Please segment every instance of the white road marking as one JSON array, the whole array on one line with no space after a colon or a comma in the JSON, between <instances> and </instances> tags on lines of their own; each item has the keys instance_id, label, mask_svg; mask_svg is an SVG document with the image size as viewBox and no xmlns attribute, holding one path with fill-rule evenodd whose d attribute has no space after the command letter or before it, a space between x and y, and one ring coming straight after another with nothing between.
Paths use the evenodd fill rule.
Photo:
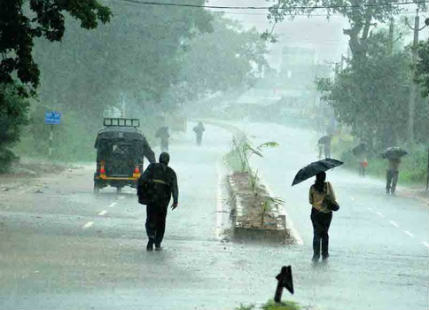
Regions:
<instances>
[{"instance_id":1,"label":"white road marking","mask_svg":"<svg viewBox=\"0 0 429 310\"><path fill-rule=\"evenodd\" d=\"M90 227L95 223L92 221L90 221L86 223L83 227L85 229Z\"/></svg>"},{"instance_id":2,"label":"white road marking","mask_svg":"<svg viewBox=\"0 0 429 310\"><path fill-rule=\"evenodd\" d=\"M425 247L429 248L429 243L423 241L421 242Z\"/></svg>"},{"instance_id":3,"label":"white road marking","mask_svg":"<svg viewBox=\"0 0 429 310\"><path fill-rule=\"evenodd\" d=\"M125 199L125 196L119 196L118 199Z\"/></svg>"},{"instance_id":4,"label":"white road marking","mask_svg":"<svg viewBox=\"0 0 429 310\"><path fill-rule=\"evenodd\" d=\"M110 204L109 207L114 207L117 203L118 202L114 202Z\"/></svg>"},{"instance_id":5,"label":"white road marking","mask_svg":"<svg viewBox=\"0 0 429 310\"><path fill-rule=\"evenodd\" d=\"M403 231L403 232L412 238L414 238L414 235L410 232L406 230Z\"/></svg>"},{"instance_id":6,"label":"white road marking","mask_svg":"<svg viewBox=\"0 0 429 310\"><path fill-rule=\"evenodd\" d=\"M108 212L106 210L102 210L102 211L97 214L101 216L102 216L106 214Z\"/></svg>"},{"instance_id":7,"label":"white road marking","mask_svg":"<svg viewBox=\"0 0 429 310\"><path fill-rule=\"evenodd\" d=\"M398 228L399 226L395 221L391 220L390 221L389 220L390 224L394 225L393 226Z\"/></svg>"},{"instance_id":8,"label":"white road marking","mask_svg":"<svg viewBox=\"0 0 429 310\"><path fill-rule=\"evenodd\" d=\"M376 213L381 217L384 218L385 217L381 212L377 211Z\"/></svg>"},{"instance_id":9,"label":"white road marking","mask_svg":"<svg viewBox=\"0 0 429 310\"><path fill-rule=\"evenodd\" d=\"M372 211L374 210L370 207L368 207L366 208L370 211Z\"/></svg>"}]
</instances>

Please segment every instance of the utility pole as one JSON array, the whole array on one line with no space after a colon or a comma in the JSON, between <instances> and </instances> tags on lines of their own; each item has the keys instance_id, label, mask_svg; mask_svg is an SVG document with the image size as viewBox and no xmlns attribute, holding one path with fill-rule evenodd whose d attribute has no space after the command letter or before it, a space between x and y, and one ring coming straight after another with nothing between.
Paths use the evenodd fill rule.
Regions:
<instances>
[{"instance_id":1,"label":"utility pole","mask_svg":"<svg viewBox=\"0 0 429 310\"><path fill-rule=\"evenodd\" d=\"M408 143L411 145L414 141L414 119L415 115L416 95L416 90L417 92L416 86L414 81L415 73L414 69L412 73L412 78L410 82L410 90L408 110L409 110L408 125ZM412 49L412 64L414 65L417 60L417 49L419 38L419 33L424 27L420 28L420 24L419 9L417 9L415 18L414 27L411 27L407 20L407 24L414 32L414 37Z\"/></svg>"}]
</instances>

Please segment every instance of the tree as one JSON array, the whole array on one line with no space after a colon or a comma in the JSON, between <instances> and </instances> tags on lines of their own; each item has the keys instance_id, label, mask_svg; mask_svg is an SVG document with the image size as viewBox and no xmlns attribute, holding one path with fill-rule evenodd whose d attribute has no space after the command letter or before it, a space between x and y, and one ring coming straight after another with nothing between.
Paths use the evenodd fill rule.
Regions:
<instances>
[{"instance_id":1,"label":"tree","mask_svg":"<svg viewBox=\"0 0 429 310\"><path fill-rule=\"evenodd\" d=\"M217 92L224 92L235 89L243 88L247 88L253 85L264 68L269 67L264 55L267 53L266 42L260 38L260 34L254 29L244 30L239 23L225 18L220 15L214 15L213 22L213 31L209 33L204 33L186 42L185 49L183 53L179 78L174 89L175 93L174 98L179 101L190 101L213 94Z\"/></svg>"},{"instance_id":2,"label":"tree","mask_svg":"<svg viewBox=\"0 0 429 310\"><path fill-rule=\"evenodd\" d=\"M125 2L110 2L109 6L113 13L111 22L90 32L81 31L75 21L68 21L63 41L59 44L50 44L44 40L36 41L35 57L40 63L42 69L40 95L42 101L59 108L85 111L88 120L98 121L106 107L118 105L122 97L146 107L151 106L161 110L162 98L169 88L177 82L180 70L182 53L185 41L203 32L211 31L211 15L203 9L175 8L129 4Z\"/></svg>"},{"instance_id":3,"label":"tree","mask_svg":"<svg viewBox=\"0 0 429 310\"><path fill-rule=\"evenodd\" d=\"M406 141L408 110L406 103L409 97L411 73L410 67L412 63L410 53L401 47L395 48L393 54L389 46L389 37L386 32L380 31L372 35L368 40L366 61L357 66L352 64L336 76L335 80L325 79L319 80L319 89L325 92L325 99L333 106L337 118L342 122L351 126L354 135L369 143L374 150L379 150L387 146L395 145L396 143ZM419 119L415 125L417 141L424 141L426 132L429 128L427 120ZM423 114L427 109L421 97L417 103L416 110Z\"/></svg>"},{"instance_id":4,"label":"tree","mask_svg":"<svg viewBox=\"0 0 429 310\"><path fill-rule=\"evenodd\" d=\"M429 39L428 41L422 42L419 43L417 51L418 59L416 66L416 82L417 82L422 86L423 90L423 94L425 97L429 96Z\"/></svg>"},{"instance_id":5,"label":"tree","mask_svg":"<svg viewBox=\"0 0 429 310\"><path fill-rule=\"evenodd\" d=\"M95 28L100 20L103 24L109 21L112 12L106 7L101 5L95 0L88 0L83 2L78 0L63 1L59 0L32 0L28 1L18 0L0 0L0 113L0 122L1 126L0 135L0 170L4 171L8 169L12 161L16 157L10 149L19 139L22 127L27 123L27 116L29 103L27 99L30 95L34 96L39 83L40 70L33 57L34 38L43 37L50 41L60 41L65 31L64 20L65 11L81 22L82 27L88 29Z\"/></svg>"},{"instance_id":6,"label":"tree","mask_svg":"<svg viewBox=\"0 0 429 310\"><path fill-rule=\"evenodd\" d=\"M22 98L17 88L14 84L0 84L0 172L6 172L13 160L18 159L10 149L18 140L21 132L22 126L28 123L27 117L26 117L29 105L28 100Z\"/></svg>"},{"instance_id":7,"label":"tree","mask_svg":"<svg viewBox=\"0 0 429 310\"><path fill-rule=\"evenodd\" d=\"M34 94L39 83L39 77L40 71L32 56L32 52L34 44L33 41L35 37L44 37L50 41L60 41L63 36L65 29L64 13L67 12L80 21L83 28L92 29L96 27L99 21L105 23L109 21L111 14L110 10L106 7L101 5L95 0L80 1L76 0L65 1L57 0L32 0L28 1L18 0L0 0L0 53L2 57L0 64L0 83L14 83L14 72L21 83L29 88L30 92ZM19 88L22 94L28 94L20 84Z\"/></svg>"}]
</instances>

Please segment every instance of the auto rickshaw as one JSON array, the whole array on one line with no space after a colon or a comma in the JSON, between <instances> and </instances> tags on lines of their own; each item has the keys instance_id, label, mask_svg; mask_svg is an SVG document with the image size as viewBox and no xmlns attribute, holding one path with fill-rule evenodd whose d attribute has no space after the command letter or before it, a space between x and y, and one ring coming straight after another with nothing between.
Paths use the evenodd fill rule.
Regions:
<instances>
[{"instance_id":1,"label":"auto rickshaw","mask_svg":"<svg viewBox=\"0 0 429 310\"><path fill-rule=\"evenodd\" d=\"M100 189L109 186L115 187L119 193L123 186L130 186L136 189L137 181L143 170L143 157L146 147L153 153L150 149L145 138L139 129L140 123L138 119L112 118L104 118L104 128L98 132L94 147L97 149L96 170L94 174L94 192L98 193Z\"/></svg>"}]
</instances>

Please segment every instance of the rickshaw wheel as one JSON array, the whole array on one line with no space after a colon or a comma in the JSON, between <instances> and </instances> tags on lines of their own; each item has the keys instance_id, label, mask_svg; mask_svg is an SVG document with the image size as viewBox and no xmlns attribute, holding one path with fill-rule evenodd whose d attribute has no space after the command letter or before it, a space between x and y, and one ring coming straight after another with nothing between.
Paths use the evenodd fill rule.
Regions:
<instances>
[{"instance_id":1,"label":"rickshaw wheel","mask_svg":"<svg viewBox=\"0 0 429 310\"><path fill-rule=\"evenodd\" d=\"M96 194L98 194L100 190L100 189L96 183L94 183L93 193L94 192Z\"/></svg>"}]
</instances>

